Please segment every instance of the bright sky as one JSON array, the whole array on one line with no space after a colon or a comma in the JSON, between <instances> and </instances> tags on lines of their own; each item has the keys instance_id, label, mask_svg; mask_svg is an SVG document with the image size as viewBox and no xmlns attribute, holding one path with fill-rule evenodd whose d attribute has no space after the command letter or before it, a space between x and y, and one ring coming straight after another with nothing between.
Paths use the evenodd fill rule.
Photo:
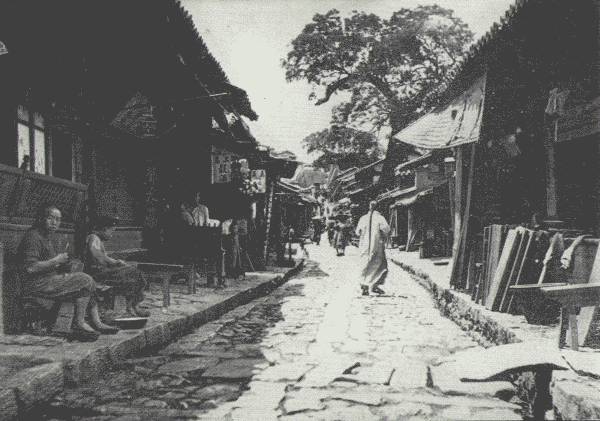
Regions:
<instances>
[{"instance_id":1,"label":"bright sky","mask_svg":"<svg viewBox=\"0 0 600 421\"><path fill-rule=\"evenodd\" d=\"M317 107L308 98L311 89L307 82L288 83L280 63L290 49L290 43L311 20L315 13L324 13L333 8L339 9L342 14L348 14L353 10L360 10L387 18L395 11L403 7L414 7L419 4L436 4L451 9L467 23L478 39L508 10L514 0L277 0L182 0L182 4L192 15L197 28L213 55L219 61L232 83L247 91L253 107L259 116L258 122L248 122L252 132L260 143L275 147L279 151L290 150L296 154L301 161L312 161L301 147L301 142L306 136L329 126L332 105L336 103L334 96L330 102Z\"/></svg>"}]
</instances>

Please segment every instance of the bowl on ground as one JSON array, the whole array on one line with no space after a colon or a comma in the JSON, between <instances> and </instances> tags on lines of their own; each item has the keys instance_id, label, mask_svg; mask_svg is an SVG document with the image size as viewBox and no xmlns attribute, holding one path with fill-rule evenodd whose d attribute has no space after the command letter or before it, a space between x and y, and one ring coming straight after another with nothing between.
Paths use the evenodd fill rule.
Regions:
<instances>
[{"instance_id":1,"label":"bowl on ground","mask_svg":"<svg viewBox=\"0 0 600 421\"><path fill-rule=\"evenodd\" d=\"M146 324L149 318L141 317L122 317L120 318L116 318L112 321L119 329L126 330L132 330L139 329L143 328Z\"/></svg>"}]
</instances>

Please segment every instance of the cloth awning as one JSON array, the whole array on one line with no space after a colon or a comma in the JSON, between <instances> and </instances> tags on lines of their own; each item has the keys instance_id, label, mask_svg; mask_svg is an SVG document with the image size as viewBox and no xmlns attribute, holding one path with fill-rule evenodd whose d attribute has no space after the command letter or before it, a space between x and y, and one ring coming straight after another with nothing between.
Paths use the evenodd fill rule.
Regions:
<instances>
[{"instance_id":1,"label":"cloth awning","mask_svg":"<svg viewBox=\"0 0 600 421\"><path fill-rule=\"evenodd\" d=\"M442 149L449 148L478 141L480 132L484 103L486 76L482 75L467 90L444 106L435 109L412 123L393 137L397 140L423 149Z\"/></svg>"}]
</instances>

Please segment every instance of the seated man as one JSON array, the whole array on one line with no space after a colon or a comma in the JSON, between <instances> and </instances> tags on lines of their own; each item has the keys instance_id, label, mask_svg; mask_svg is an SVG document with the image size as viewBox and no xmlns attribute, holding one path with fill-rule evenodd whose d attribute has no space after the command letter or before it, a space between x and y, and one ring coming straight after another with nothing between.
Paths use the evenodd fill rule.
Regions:
<instances>
[{"instance_id":1,"label":"seated man","mask_svg":"<svg viewBox=\"0 0 600 421\"><path fill-rule=\"evenodd\" d=\"M103 283L114 287L125 296L127 303L127 312L134 316L147 317L150 315L149 311L140 308L139 305L144 299L143 293L146 283L143 273L133 266L121 260L114 259L108 256L105 251L104 242L110 240L115 230L116 222L115 218L105 217L100 217L96 223L93 232L86 237L85 264L86 272L90 274L97 282Z\"/></svg>"},{"instance_id":2,"label":"seated man","mask_svg":"<svg viewBox=\"0 0 600 421\"><path fill-rule=\"evenodd\" d=\"M99 316L97 304L93 298L95 287L94 279L82 272L68 273L65 269L70 259L66 252L57 254L54 247L54 236L60 224L62 214L56 206L48 206L41 209L35 223L25 234L18 248L18 259L21 265L23 284L23 295L48 299L58 301L73 301L75 306L75 315L73 323L73 338L85 341L93 341L97 339L99 333L116 333L119 329L102 323ZM94 328L87 323L85 319L87 311L89 311Z\"/></svg>"}]
</instances>

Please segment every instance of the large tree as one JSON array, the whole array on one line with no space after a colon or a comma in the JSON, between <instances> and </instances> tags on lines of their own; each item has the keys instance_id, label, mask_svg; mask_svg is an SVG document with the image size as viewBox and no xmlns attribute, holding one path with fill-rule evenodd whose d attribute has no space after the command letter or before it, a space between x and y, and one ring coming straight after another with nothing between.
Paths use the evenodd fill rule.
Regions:
<instances>
[{"instance_id":1,"label":"large tree","mask_svg":"<svg viewBox=\"0 0 600 421\"><path fill-rule=\"evenodd\" d=\"M339 126L333 125L331 128L310 134L303 141L303 145L308 153L318 153L321 155L311 164L317 168L322 168L327 170L331 164L337 164L343 170L354 166L361 167L373 162L381 157L381 151L376 137L371 133L343 126Z\"/></svg>"},{"instance_id":2,"label":"large tree","mask_svg":"<svg viewBox=\"0 0 600 421\"><path fill-rule=\"evenodd\" d=\"M417 116L435 104L449 80L451 71L456 65L473 36L467 25L450 10L434 5L410 9L404 8L393 13L389 19L383 19L376 15L355 11L343 19L338 10L333 9L324 14L316 14L312 20L292 42L291 50L282 62L288 81L307 80L314 88L311 98L316 100L317 105L326 103L335 92L349 92L349 100L334 108L332 123L368 127L374 131L389 126L394 134L398 132Z\"/></svg>"}]
</instances>

